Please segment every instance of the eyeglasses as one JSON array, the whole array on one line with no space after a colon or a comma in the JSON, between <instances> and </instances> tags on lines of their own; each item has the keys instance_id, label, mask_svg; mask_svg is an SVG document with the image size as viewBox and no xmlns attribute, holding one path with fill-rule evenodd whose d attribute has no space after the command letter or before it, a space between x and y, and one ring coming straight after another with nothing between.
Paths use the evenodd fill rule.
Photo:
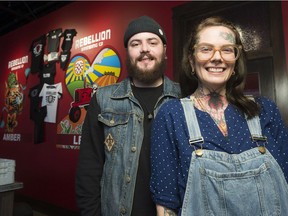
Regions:
<instances>
[{"instance_id":1,"label":"eyeglasses","mask_svg":"<svg viewBox=\"0 0 288 216\"><path fill-rule=\"evenodd\" d=\"M194 54L199 61L209 61L214 55L216 51L219 51L221 58L226 62L233 62L237 60L239 58L242 47L239 45L230 44L224 45L219 48L217 48L210 44L202 43L203 44L198 44L194 46L195 50Z\"/></svg>"}]
</instances>

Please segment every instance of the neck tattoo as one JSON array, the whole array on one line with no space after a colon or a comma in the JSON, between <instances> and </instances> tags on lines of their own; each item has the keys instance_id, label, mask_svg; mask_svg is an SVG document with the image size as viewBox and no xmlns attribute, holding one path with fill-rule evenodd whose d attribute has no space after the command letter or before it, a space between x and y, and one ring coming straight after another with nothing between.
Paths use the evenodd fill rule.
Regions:
<instances>
[{"instance_id":1,"label":"neck tattoo","mask_svg":"<svg viewBox=\"0 0 288 216\"><path fill-rule=\"evenodd\" d=\"M207 95L211 97L209 98L208 102L208 106L212 109L218 110L223 108L224 106L224 104L222 100L221 99L222 96L218 93L216 92L212 92L209 94Z\"/></svg>"},{"instance_id":2,"label":"neck tattoo","mask_svg":"<svg viewBox=\"0 0 288 216\"><path fill-rule=\"evenodd\" d=\"M204 94L203 89L200 89L200 91L195 92L194 96L195 100L195 106L199 109L203 111L208 113L211 117L220 130L224 136L228 136L228 131L226 123L225 118L224 112L228 104L226 101L225 97L214 91L206 95Z\"/></svg>"}]
</instances>

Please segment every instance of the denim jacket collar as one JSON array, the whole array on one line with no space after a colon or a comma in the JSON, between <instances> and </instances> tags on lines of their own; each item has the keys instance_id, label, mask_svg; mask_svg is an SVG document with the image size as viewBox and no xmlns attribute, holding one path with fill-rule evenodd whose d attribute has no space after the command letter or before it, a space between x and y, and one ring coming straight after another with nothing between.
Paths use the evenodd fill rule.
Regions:
<instances>
[{"instance_id":1,"label":"denim jacket collar","mask_svg":"<svg viewBox=\"0 0 288 216\"><path fill-rule=\"evenodd\" d=\"M118 99L124 98L127 97L129 97L134 94L132 94L131 82L130 78L125 78L119 85L113 93L112 92L111 98ZM175 98L179 97L179 85L173 82L166 76L164 76L163 83L163 93L162 97L164 96L168 96L175 97Z\"/></svg>"}]
</instances>

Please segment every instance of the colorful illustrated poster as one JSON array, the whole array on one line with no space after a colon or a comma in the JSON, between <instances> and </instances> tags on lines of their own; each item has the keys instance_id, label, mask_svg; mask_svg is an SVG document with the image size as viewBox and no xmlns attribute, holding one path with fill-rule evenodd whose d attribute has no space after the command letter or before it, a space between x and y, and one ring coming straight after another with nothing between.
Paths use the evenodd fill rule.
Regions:
<instances>
[{"instance_id":1,"label":"colorful illustrated poster","mask_svg":"<svg viewBox=\"0 0 288 216\"><path fill-rule=\"evenodd\" d=\"M1 108L0 125L0 130L2 138L2 141L9 142L20 142L24 140L30 140L31 135L24 133L19 133L19 120L25 118L22 114L24 110L26 100L25 99L25 94L27 83L28 77L30 73L30 68L25 68L28 63L28 57L26 54L25 56L12 60L8 62L8 75L5 81L5 86L3 84L1 93L2 95L1 99L4 104Z\"/></svg>"},{"instance_id":2,"label":"colorful illustrated poster","mask_svg":"<svg viewBox=\"0 0 288 216\"><path fill-rule=\"evenodd\" d=\"M68 66L65 77L65 83L72 100L68 113L60 122L57 127L57 133L59 136L57 148L72 149L79 149L80 145L82 127L90 101L93 95L97 90L98 87L104 86L116 83L121 73L121 65L119 55L111 48L103 48L96 56L92 64L90 64L87 57L80 55L74 56L71 60ZM67 139L67 135L72 135L73 139Z\"/></svg>"}]
</instances>

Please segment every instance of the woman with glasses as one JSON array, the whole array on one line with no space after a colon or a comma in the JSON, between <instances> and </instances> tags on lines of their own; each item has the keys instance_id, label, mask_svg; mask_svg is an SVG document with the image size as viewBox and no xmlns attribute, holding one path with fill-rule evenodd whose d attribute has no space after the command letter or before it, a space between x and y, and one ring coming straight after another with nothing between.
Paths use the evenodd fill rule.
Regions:
<instances>
[{"instance_id":1,"label":"woman with glasses","mask_svg":"<svg viewBox=\"0 0 288 216\"><path fill-rule=\"evenodd\" d=\"M245 55L239 33L233 24L219 17L212 17L204 20L198 25L190 38L184 51L183 66L185 73L180 82L183 98L165 103L159 111L153 124L151 150L151 166L152 174L150 184L153 199L157 206L157 215L207 216L282 215L288 215L288 131L274 102L264 97L253 97L244 95L244 89L247 72L245 62ZM190 88L190 92L184 91Z\"/></svg>"}]
</instances>

